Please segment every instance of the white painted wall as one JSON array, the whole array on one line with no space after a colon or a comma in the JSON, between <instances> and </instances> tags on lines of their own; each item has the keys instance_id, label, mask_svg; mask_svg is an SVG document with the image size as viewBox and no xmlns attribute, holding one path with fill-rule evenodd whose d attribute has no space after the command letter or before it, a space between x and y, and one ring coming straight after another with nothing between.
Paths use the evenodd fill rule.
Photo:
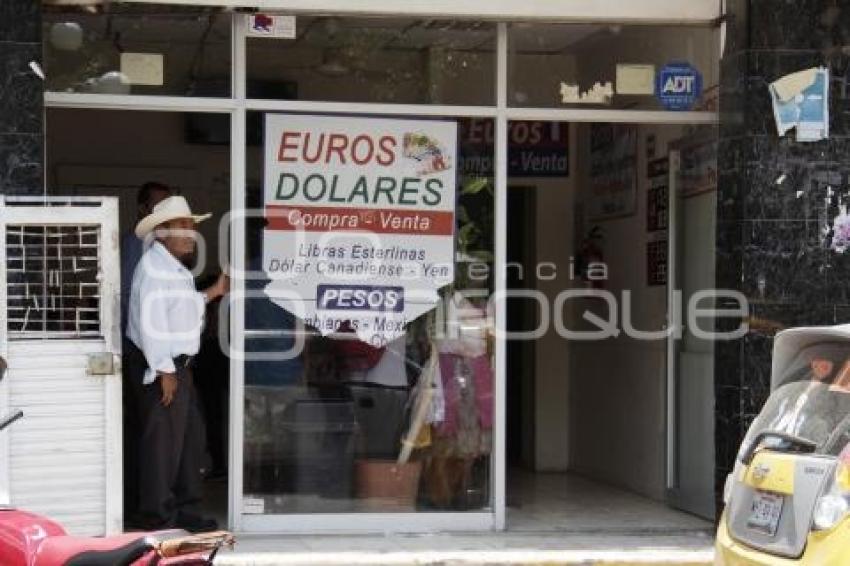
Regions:
<instances>
[{"instance_id":1,"label":"white painted wall","mask_svg":"<svg viewBox=\"0 0 850 566\"><path fill-rule=\"evenodd\" d=\"M570 461L571 469L658 499L664 498L665 412L665 344L664 340L640 341L621 335L617 339L570 343ZM656 137L656 156L666 156L668 143L682 135L684 128L676 126L639 126L637 154L638 173L637 212L631 216L597 222L587 221L587 226L600 225L604 235L602 247L610 276L604 288L619 298L624 290L631 291L633 327L643 330L659 330L664 326L666 314L666 287L647 285L646 244L654 238L646 230L646 215L648 180L646 176L646 138L652 132ZM589 148L587 142L590 125L579 125L578 200L586 202L588 196ZM584 309L606 317L607 310L596 300L586 300L572 314L576 328L594 328L580 320Z\"/></svg>"},{"instance_id":2,"label":"white painted wall","mask_svg":"<svg viewBox=\"0 0 850 566\"><path fill-rule=\"evenodd\" d=\"M568 469L569 459L569 350L550 324L545 335L536 341L534 352L535 361L534 388L534 414L522 416L534 420L534 468L539 471L562 471ZM574 246L571 222L575 193L576 147L576 128L571 125L569 142L570 160L570 176L565 178L509 178L509 185L536 187L536 224L527 228L535 233L537 264L550 263L555 264L557 277L551 280L537 279L534 265L525 265L525 277L536 281L536 289L545 295L550 305L561 290L574 285L570 280L570 261ZM545 274L551 272L547 267Z\"/></svg>"},{"instance_id":3,"label":"white painted wall","mask_svg":"<svg viewBox=\"0 0 850 566\"><path fill-rule=\"evenodd\" d=\"M570 353L563 340L550 325L549 331L536 343L535 410L535 462L537 471L564 471L569 465L570 423L569 419L570 385L569 379ZM558 277L550 281L540 281L537 288L549 298L551 304L558 293L571 285L569 278L569 268L570 254L574 248L571 226L563 220L569 217L574 195L574 184L571 179L557 183L547 183L538 190L538 224L537 239L538 261L554 262L558 267Z\"/></svg>"}]
</instances>

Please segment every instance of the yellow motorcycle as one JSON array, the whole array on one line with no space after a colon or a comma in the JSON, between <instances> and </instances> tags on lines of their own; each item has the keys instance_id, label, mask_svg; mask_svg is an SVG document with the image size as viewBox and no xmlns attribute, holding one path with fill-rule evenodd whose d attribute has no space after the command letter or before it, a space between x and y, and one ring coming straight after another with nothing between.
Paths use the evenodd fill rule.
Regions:
<instances>
[{"instance_id":1,"label":"yellow motorcycle","mask_svg":"<svg viewBox=\"0 0 850 566\"><path fill-rule=\"evenodd\" d=\"M753 422L739 450L733 471L727 478L724 490L725 508L717 530L715 564L724 566L783 565L850 565L850 325L828 327L793 328L777 334L774 344L770 395L758 417Z\"/></svg>"}]
</instances>

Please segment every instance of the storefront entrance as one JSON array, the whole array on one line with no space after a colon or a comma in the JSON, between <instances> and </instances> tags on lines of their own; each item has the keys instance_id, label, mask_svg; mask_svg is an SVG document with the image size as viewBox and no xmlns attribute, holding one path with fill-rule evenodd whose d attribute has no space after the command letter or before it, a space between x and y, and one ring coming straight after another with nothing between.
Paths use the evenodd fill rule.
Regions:
<instances>
[{"instance_id":1,"label":"storefront entrance","mask_svg":"<svg viewBox=\"0 0 850 566\"><path fill-rule=\"evenodd\" d=\"M297 15L294 36L262 37L255 18L218 10L126 5L103 13L57 9L45 13L47 85L47 191L52 195L118 196L123 234L136 222L136 189L149 180L168 184L216 221L201 227L204 244L196 274L201 279L227 267L235 274L232 297L209 314L202 362L208 388L204 397L208 456L207 509L237 530L267 532L477 530L504 528L512 499L510 469L578 473L663 501L672 501L679 466L670 449L692 436L677 424L678 396L666 369L672 352L664 340L645 346L621 341L573 344L550 326L535 334L540 315L502 298L509 287L538 292L549 301L546 317L570 327L582 314L554 301L561 290L600 286L614 292L635 288L635 327L650 329L664 324L668 305L665 225L649 226L649 202L660 215L662 195L650 193L650 161L666 159L677 140L693 133L689 125L714 123L716 116L701 97L692 110L670 112L642 86L632 94L605 93L624 54L644 47L644 69L633 81L647 80L646 67L686 59L699 68L707 85L716 83L716 30L710 27L524 24L389 17L362 18ZM423 176L453 170L452 279L434 302L387 342L364 347L346 326L329 333L282 307L283 298L265 293L271 279L269 256L281 226L267 205L293 188L279 180L270 190L269 162L324 155L329 176L374 153L346 153L330 136L351 128L370 134L393 126L410 134L398 154L425 163ZM297 254L317 264L332 259L333 243L306 244L275 265L298 281ZM275 125L317 128L329 122L325 146L296 147ZM442 401L416 417L421 384L439 374ZM597 280L585 272L596 245L611 272ZM506 341L500 330L511 329L514 309L530 339ZM392 193L399 207L406 196L386 185L368 195L370 205ZM377 246L397 254L421 245L412 235L406 246ZM456 132L437 148L446 161L433 161L440 131ZM623 189L607 197L592 190L607 183ZM303 198L319 200L319 185L304 186ZM277 355L297 345L298 356ZM618 166L620 176L603 176Z\"/></svg>"},{"instance_id":2,"label":"storefront entrance","mask_svg":"<svg viewBox=\"0 0 850 566\"><path fill-rule=\"evenodd\" d=\"M132 266L127 265L128 241L135 238L132 232L138 218L143 185L156 183L186 197L193 207L211 212L219 218L227 212L229 200L229 119L227 115L176 112L126 111L57 108L46 111L51 129L46 150L49 157L46 175L54 196L75 199L84 197L111 198L116 205L113 214L120 245L114 251L124 257L115 267L117 281L113 288L120 297L121 310L114 315L122 320L115 330L119 335L124 332ZM220 303L209 304L201 348L196 359L196 387L201 402L206 434L204 470L204 512L224 525L227 521L227 458L228 450L229 360L217 341ZM193 271L199 285L208 286L219 273L218 257L223 245L216 225L200 225L198 261ZM127 520L132 520L132 470L124 470L124 505ZM222 145L198 135L199 124L209 124L221 129ZM124 454L132 450L131 426L125 419ZM123 461L126 466L134 467L137 460L131 455ZM126 398L124 411L132 410ZM121 430L116 422L112 427Z\"/></svg>"},{"instance_id":3,"label":"storefront entrance","mask_svg":"<svg viewBox=\"0 0 850 566\"><path fill-rule=\"evenodd\" d=\"M684 340L668 340L664 333L677 302L676 288L686 297L713 286L714 271L705 268L714 229L714 135L712 128L654 124L509 122L510 126L543 130L536 147L513 144L515 156L530 162L561 140L568 163L536 171L522 169L509 176L508 197L512 220L508 227L507 287L515 293L508 302L507 383L508 390L507 479L508 528L524 528L547 516L551 528L570 530L581 527L574 514L576 501L596 498L610 519L609 528L622 528L636 510L645 529L704 529L710 524L666 508L667 504L709 520L714 516L713 474L705 457L713 452L712 344L687 334ZM616 335L589 336L606 324L600 321L615 321ZM562 317L561 325L545 323L553 317Z\"/></svg>"}]
</instances>

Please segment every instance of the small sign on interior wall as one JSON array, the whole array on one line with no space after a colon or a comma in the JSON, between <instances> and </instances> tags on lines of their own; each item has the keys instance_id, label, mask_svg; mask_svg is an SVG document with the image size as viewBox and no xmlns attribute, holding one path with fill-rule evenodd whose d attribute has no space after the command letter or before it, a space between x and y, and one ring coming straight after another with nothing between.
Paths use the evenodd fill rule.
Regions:
<instances>
[{"instance_id":1,"label":"small sign on interior wall","mask_svg":"<svg viewBox=\"0 0 850 566\"><path fill-rule=\"evenodd\" d=\"M697 140L682 146L680 151L681 157L681 165L679 175L680 181L679 192L685 198L706 192L716 190L718 179L717 159L718 143L716 138L710 137L705 139Z\"/></svg>"},{"instance_id":2,"label":"small sign on interior wall","mask_svg":"<svg viewBox=\"0 0 850 566\"><path fill-rule=\"evenodd\" d=\"M668 249L666 235L663 239L647 242L647 285L652 286L666 285L667 281Z\"/></svg>"},{"instance_id":3,"label":"small sign on interior wall","mask_svg":"<svg viewBox=\"0 0 850 566\"><path fill-rule=\"evenodd\" d=\"M154 53L142 53L122 52L120 56L120 65L121 73L126 76L129 83L133 85L156 86L162 86L164 83L164 58L162 54Z\"/></svg>"},{"instance_id":4,"label":"small sign on interior wall","mask_svg":"<svg viewBox=\"0 0 850 566\"><path fill-rule=\"evenodd\" d=\"M650 161L648 165L648 171L649 187L647 193L647 215L646 219L648 232L652 233L668 229L668 201L669 197L668 186L668 173L669 161L666 157Z\"/></svg>"},{"instance_id":5,"label":"small sign on interior wall","mask_svg":"<svg viewBox=\"0 0 850 566\"><path fill-rule=\"evenodd\" d=\"M249 37L258 37L282 39L295 39L296 35L296 17L292 15L288 15L261 13L246 15L248 22L246 35Z\"/></svg>"},{"instance_id":6,"label":"small sign on interior wall","mask_svg":"<svg viewBox=\"0 0 850 566\"><path fill-rule=\"evenodd\" d=\"M599 220L629 216L635 213L637 206L637 126L626 124L595 123L591 124L590 153L590 173L589 177L590 193L588 201L588 217L594 220Z\"/></svg>"},{"instance_id":7,"label":"small sign on interior wall","mask_svg":"<svg viewBox=\"0 0 850 566\"><path fill-rule=\"evenodd\" d=\"M655 69L654 65L648 64L617 64L616 69L616 93L619 95L653 95L655 84Z\"/></svg>"}]
</instances>

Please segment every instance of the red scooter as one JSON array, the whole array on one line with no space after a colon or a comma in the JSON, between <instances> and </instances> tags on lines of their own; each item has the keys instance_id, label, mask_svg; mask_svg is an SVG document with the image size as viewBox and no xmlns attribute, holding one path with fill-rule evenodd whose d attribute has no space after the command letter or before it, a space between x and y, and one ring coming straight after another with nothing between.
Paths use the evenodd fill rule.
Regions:
<instances>
[{"instance_id":1,"label":"red scooter","mask_svg":"<svg viewBox=\"0 0 850 566\"><path fill-rule=\"evenodd\" d=\"M0 566L196 566L211 565L221 546L233 546L234 538L231 533L223 531L194 535L182 530L171 530L148 533L138 532L106 537L76 537L68 535L60 525L49 519L26 511L0 506ZM0 431L23 416L23 411L18 411L0 422Z\"/></svg>"}]
</instances>

